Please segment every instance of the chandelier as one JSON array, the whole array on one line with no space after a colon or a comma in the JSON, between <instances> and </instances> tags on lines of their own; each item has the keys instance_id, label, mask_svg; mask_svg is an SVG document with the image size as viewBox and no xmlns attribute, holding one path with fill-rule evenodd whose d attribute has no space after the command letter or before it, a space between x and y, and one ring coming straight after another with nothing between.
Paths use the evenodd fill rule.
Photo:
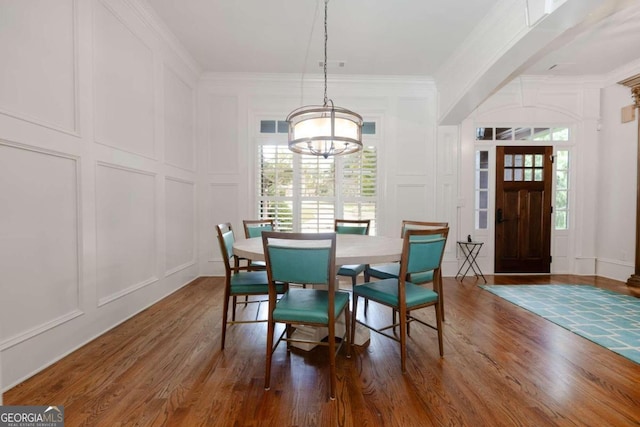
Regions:
<instances>
[{"instance_id":1,"label":"chandelier","mask_svg":"<svg viewBox=\"0 0 640 427\"><path fill-rule=\"evenodd\" d=\"M332 100L327 98L327 43L328 39L327 24L327 6L329 0L325 0L324 19L324 105L308 105L296 109L289 114L286 119L288 123L288 146L291 151L296 153L325 157L350 154L362 150L362 128L363 120L360 115L347 109L335 106Z\"/></svg>"}]
</instances>

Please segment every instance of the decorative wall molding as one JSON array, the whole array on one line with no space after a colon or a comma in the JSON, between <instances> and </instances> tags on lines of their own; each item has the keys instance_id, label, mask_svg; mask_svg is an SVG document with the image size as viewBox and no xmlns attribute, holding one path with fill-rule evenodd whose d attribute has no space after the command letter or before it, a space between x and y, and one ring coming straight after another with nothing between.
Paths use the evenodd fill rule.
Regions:
<instances>
[{"instance_id":1,"label":"decorative wall molding","mask_svg":"<svg viewBox=\"0 0 640 427\"><path fill-rule=\"evenodd\" d=\"M71 19L73 24L72 56L73 94L72 93L73 103L72 109L73 121L72 127L68 128L41 118L29 114L24 112L14 111L0 107L0 114L58 132L79 138L81 137L79 126L79 78L79 63L78 30L79 24L78 19L78 0L71 0L72 15Z\"/></svg>"},{"instance_id":2,"label":"decorative wall molding","mask_svg":"<svg viewBox=\"0 0 640 427\"><path fill-rule=\"evenodd\" d=\"M132 37L140 42L140 46L148 51L150 61L147 65L151 71L151 75L145 76L147 81L151 81L150 95L151 99L146 100L152 110L151 115L151 123L149 124L150 134L150 148L150 152L146 152L134 149L127 146L127 141L122 142L114 140L109 135L101 134L102 128L106 129L108 134L108 123L102 124L99 121L102 116L109 116L109 114L104 114L100 115L101 108L97 108L102 100L99 95L97 76L96 51L100 51L96 47L98 27L97 22L97 11L94 9L93 20L93 33L94 35L92 48L93 54L93 111L94 141L99 144L107 146L129 153L137 155L157 161L157 112L155 111L157 107L156 66L156 54L154 50L146 39L136 32L117 10L103 0L99 0L94 4L100 5L114 18L119 22L122 26ZM118 64L118 67L126 66L126 64ZM142 124L137 120L136 125Z\"/></svg>"},{"instance_id":3,"label":"decorative wall molding","mask_svg":"<svg viewBox=\"0 0 640 427\"><path fill-rule=\"evenodd\" d=\"M40 324L27 329L10 337L6 338L0 342L0 351L10 348L33 337L56 327L66 322L84 314L79 305L82 300L82 285L83 281L82 277L82 239L82 215L80 191L80 170L79 159L77 156L37 147L31 146L21 143L0 139L0 146L33 152L39 154L61 158L69 160L73 162L76 179L75 186L75 190L76 220L75 224L76 234L76 264L75 268L77 277L75 284L76 299L77 303L75 308L68 312Z\"/></svg>"},{"instance_id":4,"label":"decorative wall molding","mask_svg":"<svg viewBox=\"0 0 640 427\"><path fill-rule=\"evenodd\" d=\"M155 283L159 280L157 276L153 276L143 281L130 286L124 289L104 297L98 299L98 307L101 307L116 300L134 292L145 287Z\"/></svg>"},{"instance_id":5,"label":"decorative wall molding","mask_svg":"<svg viewBox=\"0 0 640 427\"><path fill-rule=\"evenodd\" d=\"M163 65L163 97L164 123L165 131L163 132L164 138L164 163L171 166L190 172L194 173L196 168L197 138L196 120L197 116L196 93L196 88L190 83L172 66L166 62ZM167 126L167 104L168 100L166 95L167 73L171 73L178 81L185 85L187 89L191 91L191 111L192 115L190 124L191 130L191 136L190 140L191 146L191 151L190 166L180 165L174 162L167 160L167 134L166 130Z\"/></svg>"},{"instance_id":6,"label":"decorative wall molding","mask_svg":"<svg viewBox=\"0 0 640 427\"><path fill-rule=\"evenodd\" d=\"M99 167L127 172L153 178L153 212L152 224L153 231L152 235L154 240L154 251L152 255L153 259L154 271L157 264L157 217L156 206L157 198L155 193L157 190L157 186L155 182L156 173L100 161L96 161L96 175ZM159 280L156 273L149 277L108 295L98 298L98 306L100 307L116 300L135 291L154 283ZM97 230L96 247L95 252L97 255L97 263L99 268L100 260L100 230ZM96 202L95 222L97 228L100 225L98 207L98 203ZM98 190L98 180L96 177L96 190L95 188L96 199L100 199L100 194ZM100 284L98 279L96 286L99 294Z\"/></svg>"},{"instance_id":7,"label":"decorative wall molding","mask_svg":"<svg viewBox=\"0 0 640 427\"><path fill-rule=\"evenodd\" d=\"M36 336L42 333L55 328L63 324L84 314L84 312L78 309L79 310L74 310L56 318L35 327L29 329L21 333L5 339L0 343L0 351L5 350Z\"/></svg>"},{"instance_id":8,"label":"decorative wall molding","mask_svg":"<svg viewBox=\"0 0 640 427\"><path fill-rule=\"evenodd\" d=\"M189 268L193 266L197 263L195 259L186 263L170 269L165 271L165 277L166 277L170 276L176 273Z\"/></svg>"}]
</instances>

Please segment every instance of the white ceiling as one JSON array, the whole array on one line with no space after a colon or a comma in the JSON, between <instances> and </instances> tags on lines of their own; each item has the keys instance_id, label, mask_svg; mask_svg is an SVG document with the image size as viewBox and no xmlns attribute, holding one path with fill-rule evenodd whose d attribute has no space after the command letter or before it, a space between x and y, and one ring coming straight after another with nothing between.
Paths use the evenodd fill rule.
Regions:
<instances>
[{"instance_id":1,"label":"white ceiling","mask_svg":"<svg viewBox=\"0 0 640 427\"><path fill-rule=\"evenodd\" d=\"M316 0L146 0L150 6L204 70L213 72L318 73L322 71L318 64L323 58L323 33L324 1ZM496 4L497 0L330 0L328 14L329 39L328 46L329 72L359 75L410 75L433 76L440 66L463 41L483 15ZM639 58L640 54L640 1L608 1L607 19L582 24L547 48L547 55L532 63L525 74L581 75L601 75ZM339 68L333 61L345 61L345 67Z\"/></svg>"}]
</instances>

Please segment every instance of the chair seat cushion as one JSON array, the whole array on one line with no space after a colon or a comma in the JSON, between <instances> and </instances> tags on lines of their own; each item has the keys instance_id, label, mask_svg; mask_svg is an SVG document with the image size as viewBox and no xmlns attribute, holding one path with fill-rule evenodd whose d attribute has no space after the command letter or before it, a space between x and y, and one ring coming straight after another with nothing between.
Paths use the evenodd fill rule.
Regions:
<instances>
[{"instance_id":1,"label":"chair seat cushion","mask_svg":"<svg viewBox=\"0 0 640 427\"><path fill-rule=\"evenodd\" d=\"M320 324L328 324L329 320L328 315L328 291L316 289L289 289L277 303L273 313L273 320L279 322L294 322ZM349 294L344 292L335 292L335 300L334 311L336 318L349 303Z\"/></svg>"},{"instance_id":2,"label":"chair seat cushion","mask_svg":"<svg viewBox=\"0 0 640 427\"><path fill-rule=\"evenodd\" d=\"M398 277L400 267L399 263L394 263L392 264L387 264L370 266L367 273L372 277L382 279L390 279ZM433 281L433 270L424 272L414 273L410 275L410 282L417 284L427 283Z\"/></svg>"},{"instance_id":3,"label":"chair seat cushion","mask_svg":"<svg viewBox=\"0 0 640 427\"><path fill-rule=\"evenodd\" d=\"M366 266L365 264L359 264L357 265L344 265L339 268L338 275L343 276L356 276L363 272Z\"/></svg>"},{"instance_id":4,"label":"chair seat cushion","mask_svg":"<svg viewBox=\"0 0 640 427\"><path fill-rule=\"evenodd\" d=\"M398 297L398 279L385 279L383 280L366 283L356 286L353 291L354 297L359 296L390 306L395 307L399 306ZM406 305L408 309L417 306L438 301L438 294L430 289L419 286L411 282L405 282Z\"/></svg>"},{"instance_id":5,"label":"chair seat cushion","mask_svg":"<svg viewBox=\"0 0 640 427\"><path fill-rule=\"evenodd\" d=\"M231 295L258 294L268 294L268 277L266 271L250 271L248 272L243 272L237 273L231 276L230 284L231 286ZM278 293L284 292L284 285L279 283L276 287Z\"/></svg>"}]
</instances>

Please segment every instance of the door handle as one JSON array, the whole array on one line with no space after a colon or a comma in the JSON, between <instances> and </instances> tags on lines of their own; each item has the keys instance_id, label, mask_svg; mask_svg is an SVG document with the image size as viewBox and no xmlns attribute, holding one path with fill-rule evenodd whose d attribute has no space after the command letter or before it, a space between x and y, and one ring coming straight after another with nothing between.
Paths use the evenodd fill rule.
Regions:
<instances>
[{"instance_id":1,"label":"door handle","mask_svg":"<svg viewBox=\"0 0 640 427\"><path fill-rule=\"evenodd\" d=\"M503 217L503 210L500 208L499 208L496 213L496 223L499 224L504 223L502 222L506 221Z\"/></svg>"}]
</instances>

